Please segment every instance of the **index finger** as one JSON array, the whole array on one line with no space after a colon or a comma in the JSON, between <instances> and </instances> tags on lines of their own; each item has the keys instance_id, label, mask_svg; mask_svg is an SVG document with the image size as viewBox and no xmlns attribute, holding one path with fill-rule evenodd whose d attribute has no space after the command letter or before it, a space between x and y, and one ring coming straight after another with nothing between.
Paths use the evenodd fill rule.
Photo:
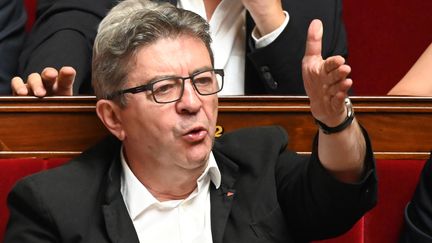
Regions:
<instances>
[{"instance_id":1,"label":"index finger","mask_svg":"<svg viewBox=\"0 0 432 243\"><path fill-rule=\"evenodd\" d=\"M345 63L345 59L341 56L333 56L328 58L327 58L324 63L324 70L327 72L325 73L329 73L343 65Z\"/></svg>"}]
</instances>

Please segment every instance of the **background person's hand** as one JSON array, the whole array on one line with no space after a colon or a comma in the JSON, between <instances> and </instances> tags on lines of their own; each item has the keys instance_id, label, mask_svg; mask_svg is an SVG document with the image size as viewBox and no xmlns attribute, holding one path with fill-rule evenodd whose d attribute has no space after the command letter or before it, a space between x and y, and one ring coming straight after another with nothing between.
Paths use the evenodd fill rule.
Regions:
<instances>
[{"instance_id":1,"label":"background person's hand","mask_svg":"<svg viewBox=\"0 0 432 243\"><path fill-rule=\"evenodd\" d=\"M74 68L70 67L62 67L58 72L55 68L48 67L43 70L41 74L37 73L33 73L29 75L26 82L20 77L14 77L11 81L11 86L13 95L20 96L29 96L33 95L38 97L51 96L73 96L73 83L76 76L76 72Z\"/></svg>"},{"instance_id":2,"label":"background person's hand","mask_svg":"<svg viewBox=\"0 0 432 243\"><path fill-rule=\"evenodd\" d=\"M284 16L281 0L241 0L246 9L249 11L256 24L256 26L261 36L268 34L280 27L285 19L285 14Z\"/></svg>"}]
</instances>

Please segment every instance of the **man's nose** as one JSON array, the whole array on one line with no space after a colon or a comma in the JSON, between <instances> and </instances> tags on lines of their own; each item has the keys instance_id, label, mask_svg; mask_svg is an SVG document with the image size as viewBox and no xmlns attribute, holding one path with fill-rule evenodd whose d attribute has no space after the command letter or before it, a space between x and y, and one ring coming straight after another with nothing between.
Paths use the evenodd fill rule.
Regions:
<instances>
[{"instance_id":1,"label":"man's nose","mask_svg":"<svg viewBox=\"0 0 432 243\"><path fill-rule=\"evenodd\" d=\"M187 112L188 113L196 113L201 108L202 104L202 102L199 96L200 96L195 89L190 79L186 80L185 79L183 94L181 98L178 102L177 107L181 113Z\"/></svg>"}]
</instances>

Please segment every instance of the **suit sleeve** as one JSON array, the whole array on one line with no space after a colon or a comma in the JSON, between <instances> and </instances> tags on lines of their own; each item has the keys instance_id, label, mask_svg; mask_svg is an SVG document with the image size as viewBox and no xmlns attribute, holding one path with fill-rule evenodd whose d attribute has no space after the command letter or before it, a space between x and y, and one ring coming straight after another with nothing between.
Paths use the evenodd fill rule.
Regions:
<instances>
[{"instance_id":1,"label":"suit sleeve","mask_svg":"<svg viewBox=\"0 0 432 243\"><path fill-rule=\"evenodd\" d=\"M34 72L40 72L46 67L50 67L59 68L63 66L73 66L77 71L77 76L74 83L74 94L83 93L92 93L90 79L91 81L91 64L92 48L98 25L112 5L110 0L91 1L81 0L59 0L57 1L48 1L40 3L37 20L32 30L27 39L19 60L19 74L24 78Z\"/></svg>"},{"instance_id":2,"label":"suit sleeve","mask_svg":"<svg viewBox=\"0 0 432 243\"><path fill-rule=\"evenodd\" d=\"M346 35L342 17L342 4L341 0L285 0L282 1L283 7L289 14L290 18L287 26L277 39L267 46L259 49L255 48L250 35L247 47L246 74L246 83L253 79L255 83L247 84L245 90L246 94L263 93L279 95L283 94L294 95L306 95L301 74L301 65L304 54L307 32L309 25L312 20L317 18L322 20L324 28L323 47L322 54L324 58L335 55L341 55L347 58L347 52ZM248 15L248 33L250 33L254 25L252 19ZM258 76L260 80L254 80L254 76Z\"/></svg>"},{"instance_id":3,"label":"suit sleeve","mask_svg":"<svg viewBox=\"0 0 432 243\"><path fill-rule=\"evenodd\" d=\"M411 201L407 206L405 210L405 224L403 232L401 238L400 243L421 243L432 242L432 156L426 163L421 173L419 182L413 197Z\"/></svg>"},{"instance_id":4,"label":"suit sleeve","mask_svg":"<svg viewBox=\"0 0 432 243\"><path fill-rule=\"evenodd\" d=\"M4 242L7 243L20 243L24 242L41 243L61 242L56 231L49 214L48 211L43 208L40 198L38 196L37 187L32 180L27 179L18 183L13 189L8 197L8 204L10 215L6 230Z\"/></svg>"},{"instance_id":5,"label":"suit sleeve","mask_svg":"<svg viewBox=\"0 0 432 243\"><path fill-rule=\"evenodd\" d=\"M304 240L317 240L334 237L344 233L350 229L368 210L375 206L377 198L377 181L375 169L375 164L370 142L365 131L363 131L367 142L367 151L365 159L366 171L361 181L353 184L345 183L339 181L326 171L319 160L317 149L317 137L315 140L312 154L310 158L298 159L291 153L283 153L276 169L276 178L278 185L278 199L287 220L288 224L293 230L298 238ZM294 197L289 195L297 195Z\"/></svg>"},{"instance_id":6,"label":"suit sleeve","mask_svg":"<svg viewBox=\"0 0 432 243\"><path fill-rule=\"evenodd\" d=\"M0 68L0 95L11 95L11 86L10 81L12 77L16 75L19 54L21 50L25 35L25 31L26 15L22 0L0 0L0 51L1 55Z\"/></svg>"}]
</instances>

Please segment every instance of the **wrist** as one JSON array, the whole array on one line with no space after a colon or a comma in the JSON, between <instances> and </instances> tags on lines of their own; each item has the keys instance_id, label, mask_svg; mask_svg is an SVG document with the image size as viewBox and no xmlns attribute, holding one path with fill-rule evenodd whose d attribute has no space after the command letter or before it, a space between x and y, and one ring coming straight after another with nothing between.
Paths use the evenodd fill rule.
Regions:
<instances>
[{"instance_id":1,"label":"wrist","mask_svg":"<svg viewBox=\"0 0 432 243\"><path fill-rule=\"evenodd\" d=\"M330 124L328 123L326 124L322 122L315 118L314 118L316 123L320 129L321 130L326 134L331 134L340 132L344 130L351 125L354 119L354 111L352 105L352 104L349 98L345 99L346 114L345 118L341 122L336 125Z\"/></svg>"},{"instance_id":2,"label":"wrist","mask_svg":"<svg viewBox=\"0 0 432 243\"><path fill-rule=\"evenodd\" d=\"M253 14L251 11L251 15L254 20L256 25L256 29L259 35L259 38L273 32L281 26L282 26L288 16L285 13L281 8L279 12L278 10L271 12L267 12L257 13Z\"/></svg>"}]
</instances>

